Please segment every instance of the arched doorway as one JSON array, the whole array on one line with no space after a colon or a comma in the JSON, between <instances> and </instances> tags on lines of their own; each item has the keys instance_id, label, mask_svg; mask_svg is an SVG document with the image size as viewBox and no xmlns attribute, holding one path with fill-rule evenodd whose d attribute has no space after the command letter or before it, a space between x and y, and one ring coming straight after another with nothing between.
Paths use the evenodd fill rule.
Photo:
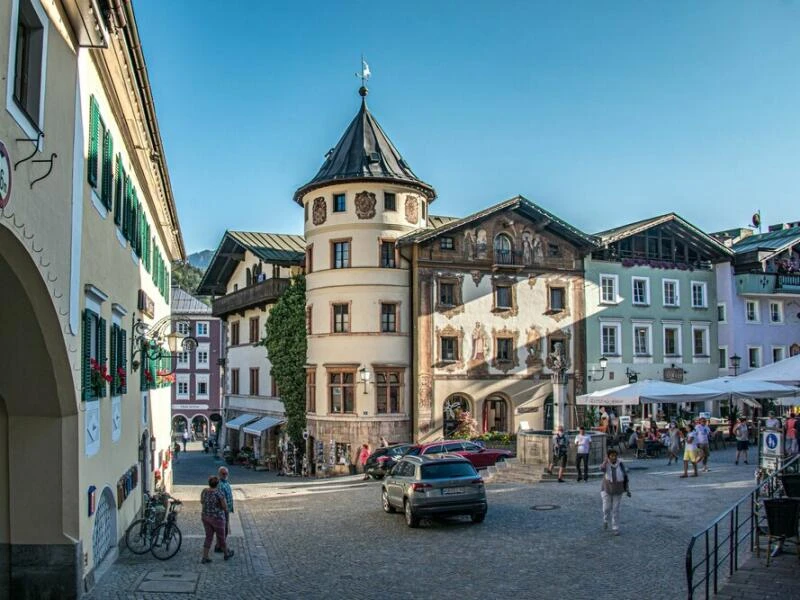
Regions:
<instances>
[{"instance_id":1,"label":"arched doorway","mask_svg":"<svg viewBox=\"0 0 800 600\"><path fill-rule=\"evenodd\" d=\"M509 432L509 403L503 396L497 395L492 395L485 400L483 405L482 424L482 432Z\"/></svg>"},{"instance_id":2,"label":"arched doorway","mask_svg":"<svg viewBox=\"0 0 800 600\"><path fill-rule=\"evenodd\" d=\"M203 415L195 415L192 419L192 429L193 439L198 440L202 440L206 438L208 434L208 422L207 418Z\"/></svg>"},{"instance_id":3,"label":"arched doorway","mask_svg":"<svg viewBox=\"0 0 800 600\"><path fill-rule=\"evenodd\" d=\"M172 421L172 434L180 434L188 429L188 419L183 415L174 415Z\"/></svg>"},{"instance_id":4,"label":"arched doorway","mask_svg":"<svg viewBox=\"0 0 800 600\"><path fill-rule=\"evenodd\" d=\"M69 325L60 319L52 294L28 251L6 227L0 222L0 287L3 291L0 315L0 348L5 349L0 377L0 597L76 597L83 570L76 540L80 539L80 502L86 495L77 492L79 465L79 428L84 424L78 413L73 374L63 333ZM23 559L33 555L40 557L34 565ZM61 308L69 306L63 300L55 300ZM60 288L62 296L69 293L69 281L66 289ZM24 560L16 563L15 555Z\"/></svg>"},{"instance_id":5,"label":"arched doorway","mask_svg":"<svg viewBox=\"0 0 800 600\"><path fill-rule=\"evenodd\" d=\"M445 438L451 437L458 429L464 413L472 413L470 400L466 396L459 394L455 394L445 399L443 406L443 434Z\"/></svg>"},{"instance_id":6,"label":"arched doorway","mask_svg":"<svg viewBox=\"0 0 800 600\"><path fill-rule=\"evenodd\" d=\"M216 413L212 413L209 418L210 422L210 436L216 440L218 437L221 430L222 420L221 414Z\"/></svg>"},{"instance_id":7,"label":"arched doorway","mask_svg":"<svg viewBox=\"0 0 800 600\"><path fill-rule=\"evenodd\" d=\"M544 413L543 421L544 425L544 430L549 431L553 431L554 419L554 398L552 394L551 394L546 397L543 407Z\"/></svg>"},{"instance_id":8,"label":"arched doorway","mask_svg":"<svg viewBox=\"0 0 800 600\"><path fill-rule=\"evenodd\" d=\"M95 569L100 564L110 551L114 548L116 543L117 521L117 515L113 493L109 487L105 487L100 495L95 512L92 539L92 545Z\"/></svg>"}]
</instances>

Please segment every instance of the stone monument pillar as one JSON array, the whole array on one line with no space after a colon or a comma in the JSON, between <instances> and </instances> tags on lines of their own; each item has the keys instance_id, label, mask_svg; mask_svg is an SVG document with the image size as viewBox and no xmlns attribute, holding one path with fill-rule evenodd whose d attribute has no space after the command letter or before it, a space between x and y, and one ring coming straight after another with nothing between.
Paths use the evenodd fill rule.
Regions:
<instances>
[{"instance_id":1,"label":"stone monument pillar","mask_svg":"<svg viewBox=\"0 0 800 600\"><path fill-rule=\"evenodd\" d=\"M569 429L567 421L568 412L567 407L568 396L566 387L567 379L566 373L569 368L569 360L564 350L562 342L556 342L553 351L548 354L547 361L547 366L551 371L551 377L553 389L553 429L556 430L559 426L563 426L565 430Z\"/></svg>"}]
</instances>

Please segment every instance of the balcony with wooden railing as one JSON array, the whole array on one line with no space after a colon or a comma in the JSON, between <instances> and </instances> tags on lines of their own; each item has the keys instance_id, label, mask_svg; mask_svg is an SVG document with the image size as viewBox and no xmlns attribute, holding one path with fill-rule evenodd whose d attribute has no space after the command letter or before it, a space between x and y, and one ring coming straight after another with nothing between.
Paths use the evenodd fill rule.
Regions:
<instances>
[{"instance_id":1,"label":"balcony with wooden railing","mask_svg":"<svg viewBox=\"0 0 800 600\"><path fill-rule=\"evenodd\" d=\"M740 295L783 294L800 294L800 274L753 273L743 273L735 275L737 293Z\"/></svg>"},{"instance_id":2,"label":"balcony with wooden railing","mask_svg":"<svg viewBox=\"0 0 800 600\"><path fill-rule=\"evenodd\" d=\"M262 307L275 302L288 288L291 280L282 278L271 278L258 283L254 284L213 300L212 309L214 317L224 317L229 314L237 312L243 312L248 309Z\"/></svg>"}]
</instances>

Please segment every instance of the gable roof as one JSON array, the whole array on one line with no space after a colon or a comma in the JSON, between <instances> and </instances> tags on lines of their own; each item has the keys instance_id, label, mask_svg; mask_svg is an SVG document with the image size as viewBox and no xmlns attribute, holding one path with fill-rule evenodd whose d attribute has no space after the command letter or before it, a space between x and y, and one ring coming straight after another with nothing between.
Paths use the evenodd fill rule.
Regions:
<instances>
[{"instance_id":1,"label":"gable roof","mask_svg":"<svg viewBox=\"0 0 800 600\"><path fill-rule=\"evenodd\" d=\"M733 252L737 255L753 251L763 251L774 254L779 253L799 242L800 242L800 227L791 227L791 228L772 231L761 234L754 234L740 241L732 246Z\"/></svg>"},{"instance_id":2,"label":"gable roof","mask_svg":"<svg viewBox=\"0 0 800 600\"><path fill-rule=\"evenodd\" d=\"M361 108L336 145L326 156L326 160L313 178L295 192L294 199L299 205L302 201L302 196L313 189L332 183L354 181L367 179L377 181L402 183L416 188L432 202L436 197L435 189L417 177L367 108L365 89L362 98Z\"/></svg>"},{"instance_id":3,"label":"gable roof","mask_svg":"<svg viewBox=\"0 0 800 600\"><path fill-rule=\"evenodd\" d=\"M221 240L198 288L197 293L201 295L220 295L226 293L227 283L246 250L265 262L286 266L302 265L305 254L305 239L301 235L235 231L226 231Z\"/></svg>"},{"instance_id":4,"label":"gable roof","mask_svg":"<svg viewBox=\"0 0 800 600\"><path fill-rule=\"evenodd\" d=\"M428 226L434 228L438 228L449 223L453 221L458 220L458 217L454 217L437 215L432 215L428 214Z\"/></svg>"},{"instance_id":5,"label":"gable roof","mask_svg":"<svg viewBox=\"0 0 800 600\"><path fill-rule=\"evenodd\" d=\"M592 236L583 232L575 227L557 217L545 209L528 200L522 196L517 196L460 219L456 219L444 222L437 229L425 229L411 232L398 238L397 243L401 246L426 242L440 235L455 231L470 224L487 218L497 213L507 210L513 210L536 221L546 221L549 229L580 247L593 248L597 247L597 240Z\"/></svg>"},{"instance_id":6,"label":"gable roof","mask_svg":"<svg viewBox=\"0 0 800 600\"><path fill-rule=\"evenodd\" d=\"M179 287L173 286L171 290L170 302L172 315L181 314L185 315L196 314L206 314L210 316L212 312L212 308L195 297Z\"/></svg>"},{"instance_id":7,"label":"gable roof","mask_svg":"<svg viewBox=\"0 0 800 600\"><path fill-rule=\"evenodd\" d=\"M642 232L657 226L664 225L669 229L677 230L693 244L701 247L707 252L720 258L728 258L732 257L732 251L716 239L685 220L675 213L668 213L662 215L634 222L615 228L596 233L595 236L601 241L602 245L607 245Z\"/></svg>"}]
</instances>

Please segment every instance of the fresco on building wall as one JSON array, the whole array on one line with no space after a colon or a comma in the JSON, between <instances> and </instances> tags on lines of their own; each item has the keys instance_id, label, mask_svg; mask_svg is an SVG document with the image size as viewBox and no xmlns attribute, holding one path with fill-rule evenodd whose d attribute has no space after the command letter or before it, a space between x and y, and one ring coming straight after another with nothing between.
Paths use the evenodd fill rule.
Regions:
<instances>
[{"instance_id":1,"label":"fresco on building wall","mask_svg":"<svg viewBox=\"0 0 800 600\"><path fill-rule=\"evenodd\" d=\"M526 364L533 374L537 374L541 372L544 366L544 362L541 357L542 349L542 336L538 329L534 324L527 331L526 351L527 349Z\"/></svg>"},{"instance_id":2,"label":"fresco on building wall","mask_svg":"<svg viewBox=\"0 0 800 600\"><path fill-rule=\"evenodd\" d=\"M418 223L419 219L419 204L418 200L415 196L411 195L406 195L405 202L405 213L406 219L409 223L414 224Z\"/></svg>"},{"instance_id":3,"label":"fresco on building wall","mask_svg":"<svg viewBox=\"0 0 800 600\"><path fill-rule=\"evenodd\" d=\"M356 212L358 219L370 219L374 217L376 213L375 206L376 208L376 198L375 194L367 191L362 191L356 195L355 200Z\"/></svg>"},{"instance_id":4,"label":"fresco on building wall","mask_svg":"<svg viewBox=\"0 0 800 600\"><path fill-rule=\"evenodd\" d=\"M321 225L325 223L326 219L326 200L322 197L318 197L313 200L313 204L312 215L314 225Z\"/></svg>"}]
</instances>

